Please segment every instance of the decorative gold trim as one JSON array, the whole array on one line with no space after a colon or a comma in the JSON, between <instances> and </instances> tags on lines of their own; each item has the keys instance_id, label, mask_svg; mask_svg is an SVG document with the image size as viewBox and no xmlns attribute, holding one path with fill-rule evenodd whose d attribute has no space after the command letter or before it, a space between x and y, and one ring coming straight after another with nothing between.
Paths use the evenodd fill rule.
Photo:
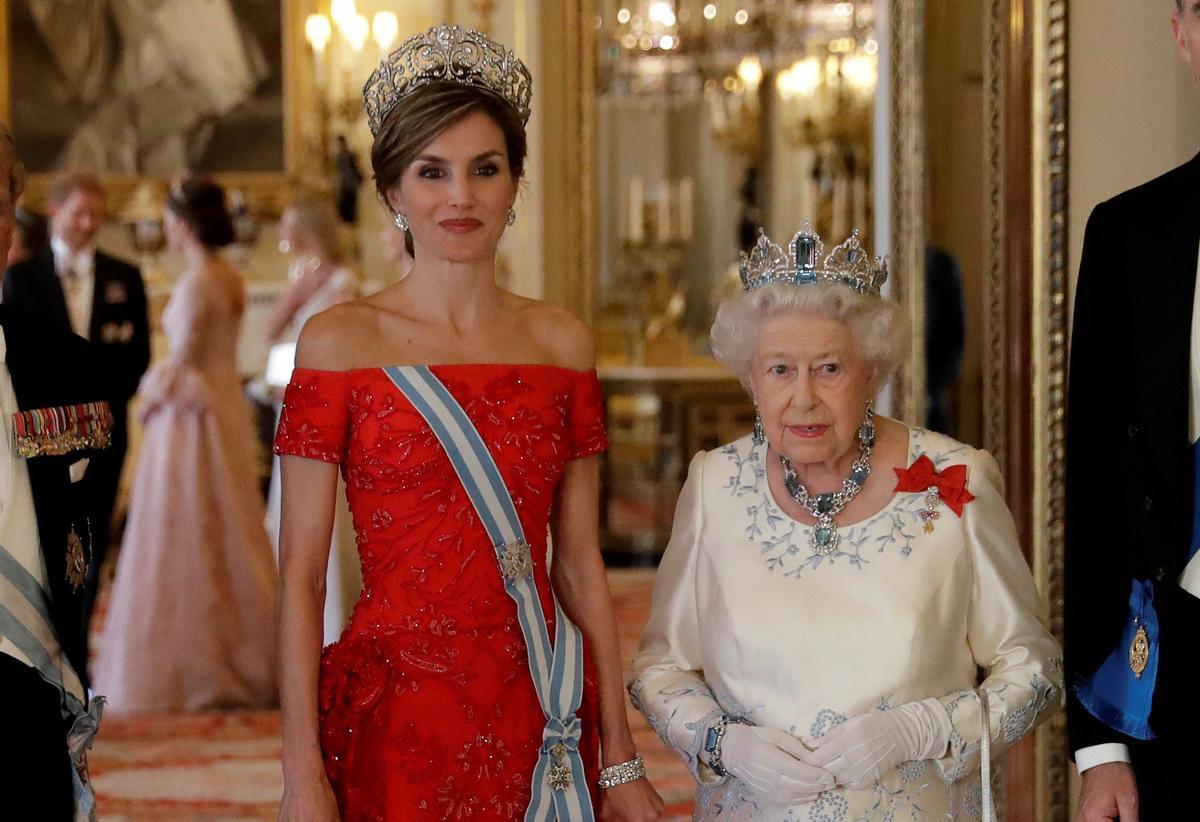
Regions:
<instances>
[{"instance_id":1,"label":"decorative gold trim","mask_svg":"<svg viewBox=\"0 0 1200 822\"><path fill-rule=\"evenodd\" d=\"M243 193L251 210L261 216L277 216L291 199L294 187L304 178L325 173L323 159L302 150L304 124L303 109L312 96L311 63L304 58L308 49L303 39L303 17L313 4L312 0L280 0L283 87L283 172L234 172L215 174L215 178L228 189L238 189ZM11 124L11 52L9 48L11 0L0 0L0 121ZM137 175L104 175L110 213L119 213L148 178ZM27 205L43 210L51 174L31 174L24 197Z\"/></svg>"},{"instance_id":2,"label":"decorative gold trim","mask_svg":"<svg viewBox=\"0 0 1200 822\"><path fill-rule=\"evenodd\" d=\"M925 226L924 59L922 28L924 19L925 0L889 0L891 159L891 270L895 278L897 299L904 304L912 329L910 349L895 388L895 406L899 417L914 424L923 424L925 416L925 289L924 266Z\"/></svg>"},{"instance_id":3,"label":"decorative gold trim","mask_svg":"<svg viewBox=\"0 0 1200 822\"><path fill-rule=\"evenodd\" d=\"M1063 641L1064 554L1065 424L1067 349L1068 158L1067 103L1068 54L1067 0L1037 0L1034 7L1034 52L1036 56L1033 88L1034 114L1034 266L1033 368L1035 372L1033 470L1035 485L1033 562L1050 630L1059 642ZM1065 713L1059 713L1039 729L1036 739L1036 809L1039 822L1066 820L1069 814L1069 771Z\"/></svg>"},{"instance_id":4,"label":"decorative gold trim","mask_svg":"<svg viewBox=\"0 0 1200 822\"><path fill-rule=\"evenodd\" d=\"M988 166L987 199L985 205L986 235L983 315L985 348L983 367L982 427L984 448L997 456L1004 453L1006 396L1003 364L1006 340L1003 277L1004 192L1003 155L1003 62L1004 0L989 0L985 20L986 37L984 114L985 118L985 155Z\"/></svg>"}]
</instances>

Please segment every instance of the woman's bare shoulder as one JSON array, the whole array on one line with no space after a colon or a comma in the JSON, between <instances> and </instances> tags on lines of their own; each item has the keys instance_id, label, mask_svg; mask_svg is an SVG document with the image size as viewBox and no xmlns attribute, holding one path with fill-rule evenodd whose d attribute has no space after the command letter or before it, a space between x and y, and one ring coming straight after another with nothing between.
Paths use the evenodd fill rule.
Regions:
<instances>
[{"instance_id":1,"label":"woman's bare shoulder","mask_svg":"<svg viewBox=\"0 0 1200 822\"><path fill-rule=\"evenodd\" d=\"M296 356L297 367L336 371L349 369L355 366L355 356L362 348L363 341L373 337L372 329L377 325L375 315L378 309L365 300L354 300L334 305L312 316L305 324L298 338Z\"/></svg>"},{"instance_id":2,"label":"woman's bare shoulder","mask_svg":"<svg viewBox=\"0 0 1200 822\"><path fill-rule=\"evenodd\" d=\"M570 310L546 302L518 297L521 302L518 306L523 324L529 331L534 341L549 354L552 364L579 370L586 370L594 367L596 358L594 341L591 329Z\"/></svg>"}]
</instances>

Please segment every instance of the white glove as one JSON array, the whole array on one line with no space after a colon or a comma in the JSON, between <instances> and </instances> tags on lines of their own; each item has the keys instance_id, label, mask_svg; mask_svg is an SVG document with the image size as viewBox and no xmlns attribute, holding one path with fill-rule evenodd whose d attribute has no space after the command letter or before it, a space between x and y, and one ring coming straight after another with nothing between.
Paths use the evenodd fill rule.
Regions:
<instances>
[{"instance_id":1,"label":"white glove","mask_svg":"<svg viewBox=\"0 0 1200 822\"><path fill-rule=\"evenodd\" d=\"M792 805L814 798L817 794L835 787L834 777L828 772L805 761L812 753L800 740L780 730L742 724L728 724L721 745L721 762L726 770L762 796L782 805Z\"/></svg>"},{"instance_id":2,"label":"white glove","mask_svg":"<svg viewBox=\"0 0 1200 822\"><path fill-rule=\"evenodd\" d=\"M860 714L833 728L815 742L815 752L807 758L809 764L825 769L835 777L837 784L852 789L861 789L869 786L903 762L925 760L944 756L953 729L947 712L938 700L930 698L920 702L908 703L892 709Z\"/></svg>"}]
</instances>

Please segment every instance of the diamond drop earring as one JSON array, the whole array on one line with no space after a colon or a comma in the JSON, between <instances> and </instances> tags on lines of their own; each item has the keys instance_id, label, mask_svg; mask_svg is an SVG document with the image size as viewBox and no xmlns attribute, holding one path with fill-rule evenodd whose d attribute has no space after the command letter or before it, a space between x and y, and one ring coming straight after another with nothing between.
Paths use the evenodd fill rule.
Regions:
<instances>
[{"instance_id":1,"label":"diamond drop earring","mask_svg":"<svg viewBox=\"0 0 1200 822\"><path fill-rule=\"evenodd\" d=\"M507 213L506 218L506 224L510 227L514 225L517 219L517 215L514 209L510 207Z\"/></svg>"},{"instance_id":2,"label":"diamond drop earring","mask_svg":"<svg viewBox=\"0 0 1200 822\"><path fill-rule=\"evenodd\" d=\"M753 430L752 440L754 445L759 446L765 442L765 436L760 415L756 408L756 412Z\"/></svg>"},{"instance_id":3,"label":"diamond drop earring","mask_svg":"<svg viewBox=\"0 0 1200 822\"><path fill-rule=\"evenodd\" d=\"M405 215L398 213L396 213L394 217L394 223L398 229L404 232L409 232L409 223Z\"/></svg>"}]
</instances>

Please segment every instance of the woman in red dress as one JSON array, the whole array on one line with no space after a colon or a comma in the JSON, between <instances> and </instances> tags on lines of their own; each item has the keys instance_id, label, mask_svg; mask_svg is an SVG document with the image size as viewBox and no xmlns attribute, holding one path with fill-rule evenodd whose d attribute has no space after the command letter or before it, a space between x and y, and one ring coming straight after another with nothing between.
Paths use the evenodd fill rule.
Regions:
<instances>
[{"instance_id":1,"label":"woman in red dress","mask_svg":"<svg viewBox=\"0 0 1200 822\"><path fill-rule=\"evenodd\" d=\"M593 818L621 820L657 820L663 804L641 771L627 723L616 630L598 543L598 453L607 446L591 338L585 325L561 309L511 294L495 285L495 250L513 211L523 167L530 84L528 71L509 51L472 31L440 26L403 43L374 74L365 91L376 182L417 261L408 278L370 297L336 306L310 319L299 339L296 371L287 391L276 440L283 476L280 620L285 789L280 819L305 820L533 819ZM530 629L510 596L493 541L434 428L383 368L400 364L425 364L477 429L512 500L533 564L531 584L549 637L576 624L586 647L579 711L562 716L543 709L544 695L564 680L531 675ZM364 591L339 642L320 651L323 590L339 465L346 483L363 569ZM560 801L573 790L586 809L567 813ZM581 763L574 780L551 766L566 760ZM547 531L553 536L553 563L547 562ZM556 602L569 620L556 627Z\"/></svg>"}]
</instances>

